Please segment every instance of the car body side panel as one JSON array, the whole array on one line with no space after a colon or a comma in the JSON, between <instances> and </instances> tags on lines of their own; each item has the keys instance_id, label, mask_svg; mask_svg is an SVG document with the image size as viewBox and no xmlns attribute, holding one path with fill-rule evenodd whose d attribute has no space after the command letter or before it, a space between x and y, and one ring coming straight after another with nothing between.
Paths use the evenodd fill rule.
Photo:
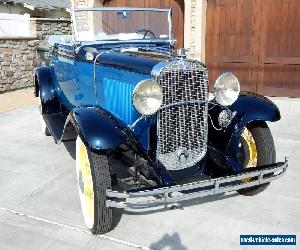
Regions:
<instances>
[{"instance_id":1,"label":"car body side panel","mask_svg":"<svg viewBox=\"0 0 300 250\"><path fill-rule=\"evenodd\" d=\"M149 79L149 75L145 75L110 67L100 65L96 65L96 75L97 97L97 102L95 98L94 81L94 64L83 62L77 62L76 66L78 74L77 78L79 89L79 95L81 95L80 101L82 106L92 105L96 104L106 110L112 113L128 125L132 124L140 115L133 106L132 99L132 93L136 85L141 81L145 79Z\"/></svg>"},{"instance_id":2,"label":"car body side panel","mask_svg":"<svg viewBox=\"0 0 300 250\"><path fill-rule=\"evenodd\" d=\"M96 78L97 100L94 85L94 63L85 61L76 61L72 56L73 52L71 47L58 45L58 47L52 57L53 71L53 85L60 101L67 109L71 110L77 107L95 106L105 110L114 115L117 119L121 120L128 126L132 125L141 116L134 107L132 101L132 94L135 87L140 81L151 78L150 76L133 71L126 70L101 64L96 64ZM143 120L137 124L134 130L141 143L145 148L149 148L149 142L147 121Z\"/></svg>"},{"instance_id":3,"label":"car body side panel","mask_svg":"<svg viewBox=\"0 0 300 250\"><path fill-rule=\"evenodd\" d=\"M81 103L77 106L96 106L109 112L119 120L123 121L128 126L132 125L141 116L134 107L132 101L132 94L135 87L139 82L145 79L149 79L149 75L138 74L138 73L100 65L96 65L96 76L97 100L96 99L94 84L94 64L83 62L76 62L77 73L77 85L79 86L77 95L79 96L78 101ZM148 122L142 121L137 124L134 131L144 147L148 149L148 136L145 136L147 129L148 131L147 123Z\"/></svg>"}]
</instances>

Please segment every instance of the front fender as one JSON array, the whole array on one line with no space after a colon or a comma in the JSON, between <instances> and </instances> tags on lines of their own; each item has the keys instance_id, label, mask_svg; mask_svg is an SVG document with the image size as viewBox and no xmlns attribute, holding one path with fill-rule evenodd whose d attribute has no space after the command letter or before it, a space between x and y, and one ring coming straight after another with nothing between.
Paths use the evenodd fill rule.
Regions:
<instances>
[{"instance_id":1,"label":"front fender","mask_svg":"<svg viewBox=\"0 0 300 250\"><path fill-rule=\"evenodd\" d=\"M158 176L162 177L162 182L166 185L175 184L167 170L159 163L150 158L150 157L131 130L127 128L126 124L106 111L95 107L80 107L74 109L69 115L67 119L66 125L71 122L82 140L88 148L95 152L99 152L112 149L113 150L122 144L126 143L134 145L134 150L142 155L150 164L156 172Z\"/></svg>"},{"instance_id":2,"label":"front fender","mask_svg":"<svg viewBox=\"0 0 300 250\"><path fill-rule=\"evenodd\" d=\"M236 112L243 120L245 125L250 121L258 120L265 121L269 121L273 122L281 119L281 117L279 109L272 101L265 97L254 93L245 92L241 94L237 100L230 108L231 110Z\"/></svg>"},{"instance_id":3,"label":"front fender","mask_svg":"<svg viewBox=\"0 0 300 250\"><path fill-rule=\"evenodd\" d=\"M267 121L274 122L280 120L281 118L280 112L278 108L272 101L265 97L257 94L251 93L241 93L238 99L230 108L233 112L236 112L236 115L231 124L228 130L231 136L227 145L226 150L227 154L236 159L237 151L238 146L241 134L246 125L252 122L257 121Z\"/></svg>"},{"instance_id":4,"label":"front fender","mask_svg":"<svg viewBox=\"0 0 300 250\"><path fill-rule=\"evenodd\" d=\"M72 118L71 121L73 124L82 140L91 150L96 151L111 149L113 149L122 144L126 138L126 133L123 132L123 129L113 116L101 109L96 108L92 107L80 107L74 109L70 114Z\"/></svg>"}]
</instances>

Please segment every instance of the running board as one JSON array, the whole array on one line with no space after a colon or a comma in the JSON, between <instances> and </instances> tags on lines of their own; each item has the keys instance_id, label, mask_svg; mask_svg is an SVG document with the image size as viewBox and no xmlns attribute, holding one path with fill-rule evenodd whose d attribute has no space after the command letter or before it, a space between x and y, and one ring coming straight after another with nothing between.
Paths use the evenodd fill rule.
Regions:
<instances>
[{"instance_id":1,"label":"running board","mask_svg":"<svg viewBox=\"0 0 300 250\"><path fill-rule=\"evenodd\" d=\"M108 198L106 202L106 207L125 208L141 208L157 206L182 201L190 200L202 197L209 196L251 187L268 183L282 176L286 172L288 165L288 160L286 157L285 162L281 162L274 164L262 167L258 170L252 169L251 171L247 170L240 174L191 183L185 184L142 191L132 192L120 192L107 189L106 194ZM109 198L127 199L142 198L147 198L146 200L132 201L121 201L109 200ZM255 178L255 180L247 182L243 182L243 180L248 178ZM197 189L202 191L194 191ZM187 191L191 191L190 193L186 193ZM183 193L179 192L186 191Z\"/></svg>"}]
</instances>

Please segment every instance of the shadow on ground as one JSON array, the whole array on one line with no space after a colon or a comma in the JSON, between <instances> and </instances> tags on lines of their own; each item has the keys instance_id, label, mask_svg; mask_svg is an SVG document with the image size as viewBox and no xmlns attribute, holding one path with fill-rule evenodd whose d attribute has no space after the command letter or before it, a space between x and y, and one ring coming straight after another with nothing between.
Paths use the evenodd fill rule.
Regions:
<instances>
[{"instance_id":1,"label":"shadow on ground","mask_svg":"<svg viewBox=\"0 0 300 250\"><path fill-rule=\"evenodd\" d=\"M163 235L163 237L150 245L150 249L156 249L154 250L163 249L172 249L181 250L185 250L189 249L185 246L184 246L178 233L176 232L172 234L173 235L167 234Z\"/></svg>"}]
</instances>

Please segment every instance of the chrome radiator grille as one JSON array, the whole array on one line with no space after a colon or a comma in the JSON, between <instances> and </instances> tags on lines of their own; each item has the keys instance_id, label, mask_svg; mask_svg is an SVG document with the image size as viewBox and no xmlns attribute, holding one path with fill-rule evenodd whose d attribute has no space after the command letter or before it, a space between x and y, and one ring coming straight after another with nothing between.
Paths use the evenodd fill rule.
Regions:
<instances>
[{"instance_id":1,"label":"chrome radiator grille","mask_svg":"<svg viewBox=\"0 0 300 250\"><path fill-rule=\"evenodd\" d=\"M158 134L157 157L168 170L178 170L193 166L205 156L207 149L207 119L208 83L208 74L207 70L203 65L196 61L186 60L177 60L169 63L161 69L157 79L163 90L164 95L162 108L158 113Z\"/></svg>"}]
</instances>

